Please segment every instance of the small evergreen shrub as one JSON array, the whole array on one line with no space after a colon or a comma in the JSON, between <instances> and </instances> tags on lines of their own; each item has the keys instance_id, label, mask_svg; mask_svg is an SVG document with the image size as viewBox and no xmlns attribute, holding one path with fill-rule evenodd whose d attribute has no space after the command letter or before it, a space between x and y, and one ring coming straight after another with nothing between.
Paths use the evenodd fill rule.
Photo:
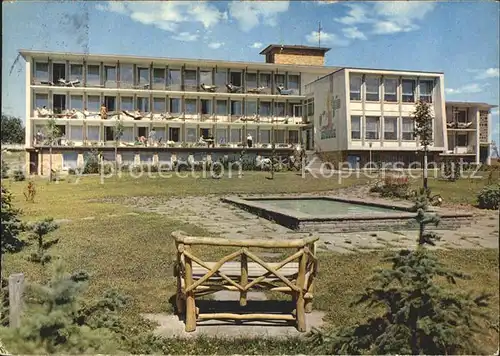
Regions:
<instances>
[{"instance_id":1,"label":"small evergreen shrub","mask_svg":"<svg viewBox=\"0 0 500 356\"><path fill-rule=\"evenodd\" d=\"M26 178L23 171L21 170L15 170L13 173L13 177L14 181L24 181Z\"/></svg>"},{"instance_id":2,"label":"small evergreen shrub","mask_svg":"<svg viewBox=\"0 0 500 356\"><path fill-rule=\"evenodd\" d=\"M500 199L500 184L493 184L487 186L480 191L477 197L478 207L482 209L499 209Z\"/></svg>"},{"instance_id":3,"label":"small evergreen shrub","mask_svg":"<svg viewBox=\"0 0 500 356\"><path fill-rule=\"evenodd\" d=\"M400 176L386 176L382 184L377 184L370 188L370 192L374 192L379 193L383 197L393 197L406 199L410 197L412 193L410 189L410 182L408 177Z\"/></svg>"}]
</instances>

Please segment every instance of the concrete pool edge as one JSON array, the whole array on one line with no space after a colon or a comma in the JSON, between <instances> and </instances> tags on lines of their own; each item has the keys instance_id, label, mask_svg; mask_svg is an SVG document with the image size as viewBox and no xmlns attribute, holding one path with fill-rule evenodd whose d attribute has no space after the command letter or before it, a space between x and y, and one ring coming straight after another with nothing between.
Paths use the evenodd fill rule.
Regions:
<instances>
[{"instance_id":1,"label":"concrete pool edge","mask_svg":"<svg viewBox=\"0 0 500 356\"><path fill-rule=\"evenodd\" d=\"M411 203L386 201L370 201L353 198L330 196L323 197L305 195L303 196L233 196L221 198L223 202L231 204L258 216L272 221L293 230L317 232L324 231L336 232L382 230L397 228L402 229L416 229L415 212L410 212ZM394 213L377 213L373 215L352 214L336 215L319 215L313 216L295 211L271 206L258 201L265 200L289 200L292 199L297 200L302 199L329 200L366 206L370 206L394 210ZM455 212L447 209L433 208L431 212L436 213L442 220L436 229L456 229L463 225L469 224L473 213Z\"/></svg>"}]
</instances>

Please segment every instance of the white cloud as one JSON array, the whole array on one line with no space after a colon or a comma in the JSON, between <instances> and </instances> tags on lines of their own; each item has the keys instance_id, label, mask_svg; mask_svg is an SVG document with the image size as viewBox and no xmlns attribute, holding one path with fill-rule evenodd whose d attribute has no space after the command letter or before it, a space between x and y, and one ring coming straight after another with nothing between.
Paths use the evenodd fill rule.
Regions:
<instances>
[{"instance_id":1,"label":"white cloud","mask_svg":"<svg viewBox=\"0 0 500 356\"><path fill-rule=\"evenodd\" d=\"M217 49L223 46L224 46L224 42L212 42L208 44L208 48L209 47L213 49Z\"/></svg>"},{"instance_id":2,"label":"white cloud","mask_svg":"<svg viewBox=\"0 0 500 356\"><path fill-rule=\"evenodd\" d=\"M134 21L147 25L151 25L163 30L174 32L178 30L180 23L199 23L206 29L211 28L221 21L227 20L228 16L227 12L220 12L217 7L205 1L192 2L184 1L167 1L163 2L149 1L137 1L127 2L109 1L103 5L97 4L95 9L106 12L112 12L128 16Z\"/></svg>"},{"instance_id":3,"label":"white cloud","mask_svg":"<svg viewBox=\"0 0 500 356\"><path fill-rule=\"evenodd\" d=\"M255 42L251 45L250 46L250 47L255 49L259 49L263 47L263 43L259 42Z\"/></svg>"},{"instance_id":4,"label":"white cloud","mask_svg":"<svg viewBox=\"0 0 500 356\"><path fill-rule=\"evenodd\" d=\"M417 28L413 24L412 27L405 27L401 26L396 23L388 21L381 21L376 23L373 26L373 33L376 34L389 34L401 32L408 32L413 30Z\"/></svg>"},{"instance_id":5,"label":"white cloud","mask_svg":"<svg viewBox=\"0 0 500 356\"><path fill-rule=\"evenodd\" d=\"M172 36L172 39L179 40L177 41L190 42L195 41L199 38L198 34L194 34L187 32L181 32L177 34Z\"/></svg>"},{"instance_id":6,"label":"white cloud","mask_svg":"<svg viewBox=\"0 0 500 356\"><path fill-rule=\"evenodd\" d=\"M262 23L269 26L275 26L277 23L277 18L279 14L288 11L289 5L289 1L232 1L228 6L230 16L238 21L241 30L246 32L256 27Z\"/></svg>"},{"instance_id":7,"label":"white cloud","mask_svg":"<svg viewBox=\"0 0 500 356\"><path fill-rule=\"evenodd\" d=\"M318 0L314 1L315 4L320 5L328 5L337 3L340 1L332 0Z\"/></svg>"},{"instance_id":8,"label":"white cloud","mask_svg":"<svg viewBox=\"0 0 500 356\"><path fill-rule=\"evenodd\" d=\"M338 35L325 32L321 32L321 37L319 37L319 35L318 31L312 31L310 34L306 35L306 39L308 43L314 44L318 44L319 42L319 38L321 38L321 43L324 43L329 45L340 46L346 46L350 43L348 40L344 39L339 36Z\"/></svg>"},{"instance_id":9,"label":"white cloud","mask_svg":"<svg viewBox=\"0 0 500 356\"><path fill-rule=\"evenodd\" d=\"M359 28L356 27L351 27L347 28L343 28L342 30L344 34L345 37L352 39L357 39L366 40L367 38L364 34L364 33L357 29Z\"/></svg>"},{"instance_id":10,"label":"white cloud","mask_svg":"<svg viewBox=\"0 0 500 356\"><path fill-rule=\"evenodd\" d=\"M375 2L373 5L374 14L378 19L378 21L374 23L373 32L377 34L387 34L412 31L417 29L420 27L414 22L425 19L423 18L435 8L435 2L405 1L401 1L385 2Z\"/></svg>"},{"instance_id":11,"label":"white cloud","mask_svg":"<svg viewBox=\"0 0 500 356\"><path fill-rule=\"evenodd\" d=\"M477 73L476 77L474 78L479 79L483 79L496 78L500 77L500 73L499 68L489 68L485 69L471 69L467 71L474 73Z\"/></svg>"},{"instance_id":12,"label":"white cloud","mask_svg":"<svg viewBox=\"0 0 500 356\"><path fill-rule=\"evenodd\" d=\"M346 5L349 9L347 12L347 16L335 19L338 22L348 25L352 25L356 24L372 22L373 20L368 18L367 13L367 7L359 4L348 4Z\"/></svg>"},{"instance_id":13,"label":"white cloud","mask_svg":"<svg viewBox=\"0 0 500 356\"><path fill-rule=\"evenodd\" d=\"M445 91L448 95L465 94L477 93L482 92L487 85L482 85L482 86L476 83L472 83L456 88L446 88Z\"/></svg>"}]
</instances>

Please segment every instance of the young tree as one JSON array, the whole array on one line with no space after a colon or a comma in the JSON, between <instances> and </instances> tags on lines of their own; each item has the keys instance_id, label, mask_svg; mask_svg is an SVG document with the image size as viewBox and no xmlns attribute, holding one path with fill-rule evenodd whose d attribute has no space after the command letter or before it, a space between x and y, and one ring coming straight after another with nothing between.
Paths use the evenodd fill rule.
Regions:
<instances>
[{"instance_id":1,"label":"young tree","mask_svg":"<svg viewBox=\"0 0 500 356\"><path fill-rule=\"evenodd\" d=\"M415 130L414 132L415 136L419 138L420 144L423 148L424 155L423 170L423 186L426 190L428 187L428 148L433 142L432 138L433 132L433 116L431 113L431 108L430 104L422 100L419 100L416 105L415 113L414 111L413 117L415 121Z\"/></svg>"},{"instance_id":2,"label":"young tree","mask_svg":"<svg viewBox=\"0 0 500 356\"><path fill-rule=\"evenodd\" d=\"M474 343L474 334L483 332L486 325L483 321L489 319L488 313L482 310L488 305L488 295L484 294L474 296L449 290L437 283L436 278L444 279L451 284L455 284L458 278L469 278L462 273L450 270L440 263L434 255L430 254L424 245L433 245L438 237L435 233L425 231L426 225L439 223L439 219L427 211L427 195L425 189L421 189L413 210L417 212L416 220L419 225L419 235L416 250L402 250L384 260L392 264L391 268L378 270L371 280L374 285L366 288L364 292L352 305L366 305L372 310L383 309L380 314L356 325L344 327L328 332L314 331L311 338L315 351L322 354L427 354L431 355L442 354L460 354L480 351L480 346Z\"/></svg>"},{"instance_id":3,"label":"young tree","mask_svg":"<svg viewBox=\"0 0 500 356\"><path fill-rule=\"evenodd\" d=\"M90 304L86 304L82 297L87 285L88 275L84 272L76 273L71 275L65 272L62 264L58 263L55 267L53 275L47 285L29 284L26 296L26 311L22 317L20 328L0 328L0 336L6 347L12 352L18 354L82 354L113 353L117 351L117 336L113 331L112 326L120 327L114 321L114 311L123 305L122 300L116 300L116 295L108 294L105 298Z\"/></svg>"},{"instance_id":4,"label":"young tree","mask_svg":"<svg viewBox=\"0 0 500 356\"><path fill-rule=\"evenodd\" d=\"M61 136L61 132L58 127L55 118L50 118L47 123L45 127L45 137L46 141L49 145L49 181L51 182L53 181L52 158L52 152L54 144L56 144L58 140Z\"/></svg>"},{"instance_id":5,"label":"young tree","mask_svg":"<svg viewBox=\"0 0 500 356\"><path fill-rule=\"evenodd\" d=\"M0 131L1 139L1 143L20 144L24 143L25 137L25 129L21 119L17 117L6 115L1 115L1 127Z\"/></svg>"},{"instance_id":6,"label":"young tree","mask_svg":"<svg viewBox=\"0 0 500 356\"><path fill-rule=\"evenodd\" d=\"M17 252L21 250L25 243L20 238L21 233L24 231L25 227L19 218L20 210L16 209L12 206L12 197L10 192L5 188L1 186L1 209L0 213L1 219L1 238L0 245L2 254L5 252Z\"/></svg>"},{"instance_id":7,"label":"young tree","mask_svg":"<svg viewBox=\"0 0 500 356\"><path fill-rule=\"evenodd\" d=\"M124 132L124 127L123 122L121 119L117 119L114 128L114 137L115 149L114 153L115 159L115 173L119 172L118 171L118 161L117 156L118 148L119 144Z\"/></svg>"},{"instance_id":8,"label":"young tree","mask_svg":"<svg viewBox=\"0 0 500 356\"><path fill-rule=\"evenodd\" d=\"M51 260L51 256L47 252L48 248L57 243L58 239L51 240L47 241L46 237L50 232L54 231L60 227L54 222L53 218L47 218L39 222L34 223L29 227L32 233L32 239L37 241L37 251L31 254L29 260L33 262L40 263L43 265L47 263Z\"/></svg>"}]
</instances>

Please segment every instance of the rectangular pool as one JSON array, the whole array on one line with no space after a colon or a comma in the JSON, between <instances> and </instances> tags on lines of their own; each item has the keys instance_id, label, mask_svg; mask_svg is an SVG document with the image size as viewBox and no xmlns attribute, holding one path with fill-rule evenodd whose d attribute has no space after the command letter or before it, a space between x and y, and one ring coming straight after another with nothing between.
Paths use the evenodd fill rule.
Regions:
<instances>
[{"instance_id":1,"label":"rectangular pool","mask_svg":"<svg viewBox=\"0 0 500 356\"><path fill-rule=\"evenodd\" d=\"M411 211L412 202L374 202L369 200L339 197L296 196L270 197L250 197L232 197L222 198L222 201L236 206L254 214L277 223L293 230L312 232L348 232L386 230L396 229L403 230L414 229L418 227L415 220L416 213ZM456 229L462 225L470 223L471 213L454 212L441 209L435 210L441 219L439 229Z\"/></svg>"}]
</instances>

